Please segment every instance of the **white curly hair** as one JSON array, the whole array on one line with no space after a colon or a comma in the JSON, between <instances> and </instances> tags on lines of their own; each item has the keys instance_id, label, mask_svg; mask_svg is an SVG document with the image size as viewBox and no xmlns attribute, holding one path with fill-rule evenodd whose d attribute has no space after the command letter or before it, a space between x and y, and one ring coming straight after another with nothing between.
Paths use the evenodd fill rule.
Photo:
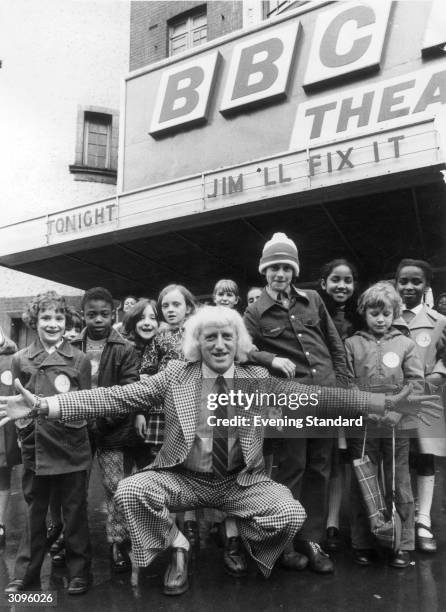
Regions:
<instances>
[{"instance_id":1,"label":"white curly hair","mask_svg":"<svg viewBox=\"0 0 446 612\"><path fill-rule=\"evenodd\" d=\"M206 326L213 325L229 325L235 330L237 339L237 344L235 357L236 361L241 362L246 361L249 352L253 347L252 340L248 332L241 316L236 310L223 306L211 306L206 305L199 308L197 312L186 320L184 327L185 332L183 339L183 353L187 361L200 361L202 357L199 338L202 331Z\"/></svg>"}]
</instances>

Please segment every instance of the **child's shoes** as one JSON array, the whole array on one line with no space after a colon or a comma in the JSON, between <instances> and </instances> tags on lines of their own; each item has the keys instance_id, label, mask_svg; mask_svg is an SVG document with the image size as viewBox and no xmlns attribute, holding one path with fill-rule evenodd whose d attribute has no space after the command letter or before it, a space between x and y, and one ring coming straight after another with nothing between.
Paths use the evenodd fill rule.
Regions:
<instances>
[{"instance_id":1,"label":"child's shoes","mask_svg":"<svg viewBox=\"0 0 446 612\"><path fill-rule=\"evenodd\" d=\"M410 562L410 553L407 551L399 550L392 556L389 562L389 565L394 568L403 569L409 566Z\"/></svg>"}]
</instances>

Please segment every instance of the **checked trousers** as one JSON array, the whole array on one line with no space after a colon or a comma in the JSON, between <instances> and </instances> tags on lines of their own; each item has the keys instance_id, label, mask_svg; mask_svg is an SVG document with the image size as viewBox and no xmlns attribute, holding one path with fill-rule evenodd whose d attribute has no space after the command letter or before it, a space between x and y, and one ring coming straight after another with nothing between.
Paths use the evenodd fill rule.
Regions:
<instances>
[{"instance_id":1,"label":"checked trousers","mask_svg":"<svg viewBox=\"0 0 446 612\"><path fill-rule=\"evenodd\" d=\"M292 497L289 489L269 479L245 486L238 485L236 473L220 480L209 480L173 470L147 470L124 479L119 484L115 499L125 519L131 536L133 557L138 566L145 567L161 552L170 546L178 531L169 516L170 509L177 511L201 507L218 509L235 518L243 543L265 577L269 576L277 559L301 527L306 517L305 511L299 502Z\"/></svg>"}]
</instances>

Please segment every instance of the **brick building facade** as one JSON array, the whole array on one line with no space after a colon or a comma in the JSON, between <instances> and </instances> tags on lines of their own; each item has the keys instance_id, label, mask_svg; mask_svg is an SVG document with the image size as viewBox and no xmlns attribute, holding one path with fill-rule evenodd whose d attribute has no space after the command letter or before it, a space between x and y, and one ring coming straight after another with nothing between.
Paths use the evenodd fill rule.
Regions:
<instances>
[{"instance_id":1,"label":"brick building facade","mask_svg":"<svg viewBox=\"0 0 446 612\"><path fill-rule=\"evenodd\" d=\"M163 59L168 56L169 41L168 36L169 23L180 15L192 14L196 11L201 9L206 10L207 20L207 42L243 27L243 1L230 2L226 1L215 1L206 3L194 1L178 1L174 2L158 1L148 2L131 2L130 31L130 70L134 70Z\"/></svg>"}]
</instances>

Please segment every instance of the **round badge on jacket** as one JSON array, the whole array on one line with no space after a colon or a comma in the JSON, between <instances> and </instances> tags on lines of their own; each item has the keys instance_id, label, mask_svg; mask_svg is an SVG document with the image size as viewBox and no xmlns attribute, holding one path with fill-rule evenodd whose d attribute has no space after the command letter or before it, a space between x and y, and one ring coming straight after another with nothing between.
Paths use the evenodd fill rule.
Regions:
<instances>
[{"instance_id":1,"label":"round badge on jacket","mask_svg":"<svg viewBox=\"0 0 446 612\"><path fill-rule=\"evenodd\" d=\"M400 359L398 355L394 352L390 351L390 352L385 353L382 358L383 363L388 367L393 368L394 368L398 367L400 363Z\"/></svg>"},{"instance_id":2,"label":"round badge on jacket","mask_svg":"<svg viewBox=\"0 0 446 612\"><path fill-rule=\"evenodd\" d=\"M69 377L65 374L61 374L57 375L54 381L54 385L56 389L59 393L65 393L69 391L70 389L71 383Z\"/></svg>"},{"instance_id":3,"label":"round badge on jacket","mask_svg":"<svg viewBox=\"0 0 446 612\"><path fill-rule=\"evenodd\" d=\"M1 383L7 386L13 385L12 384L13 380L12 373L10 370L5 370L0 374L0 379Z\"/></svg>"},{"instance_id":4,"label":"round badge on jacket","mask_svg":"<svg viewBox=\"0 0 446 612\"><path fill-rule=\"evenodd\" d=\"M432 340L430 334L426 332L422 332L417 335L415 340L417 345L423 348L424 348L428 347L431 343Z\"/></svg>"}]
</instances>

